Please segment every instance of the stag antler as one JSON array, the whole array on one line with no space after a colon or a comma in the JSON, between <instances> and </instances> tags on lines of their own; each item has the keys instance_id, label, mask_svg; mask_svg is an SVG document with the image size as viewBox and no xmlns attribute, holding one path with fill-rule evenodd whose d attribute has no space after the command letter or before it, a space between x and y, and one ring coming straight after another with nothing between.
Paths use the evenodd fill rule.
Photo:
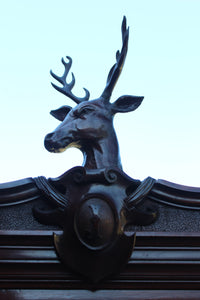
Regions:
<instances>
[{"instance_id":1,"label":"stag antler","mask_svg":"<svg viewBox=\"0 0 200 300\"><path fill-rule=\"evenodd\" d=\"M124 16L122 23L122 28L121 26L122 34L122 48L120 53L119 49L116 53L116 62L111 69L108 75L106 86L101 96L102 97L106 100L109 101L110 98L115 85L119 77L123 67L128 49L129 28L130 27L126 28L126 17Z\"/></svg>"},{"instance_id":2,"label":"stag antler","mask_svg":"<svg viewBox=\"0 0 200 300\"><path fill-rule=\"evenodd\" d=\"M58 76L54 73L53 73L51 69L50 73L55 79L63 85L63 87L60 87L56 85L53 83L51 83L53 87L57 90L70 98L78 104L89 99L90 94L88 90L84 88L83 88L85 91L85 97L81 98L80 97L76 97L71 91L74 86L75 82L75 78L73 72L72 75L72 79L70 83L68 84L66 81L66 79L72 64L72 60L71 57L67 56L66 57L69 61L68 63L64 61L64 58L60 59L63 64L65 68L63 76Z\"/></svg>"}]
</instances>

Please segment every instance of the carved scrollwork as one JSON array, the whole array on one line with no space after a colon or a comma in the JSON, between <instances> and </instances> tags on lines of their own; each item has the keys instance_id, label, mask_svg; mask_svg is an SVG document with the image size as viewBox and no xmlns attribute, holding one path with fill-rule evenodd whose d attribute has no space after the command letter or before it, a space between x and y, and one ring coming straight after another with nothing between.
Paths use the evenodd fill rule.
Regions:
<instances>
[{"instance_id":1,"label":"carved scrollwork","mask_svg":"<svg viewBox=\"0 0 200 300\"><path fill-rule=\"evenodd\" d=\"M106 169L104 175L105 173L105 178L108 182L109 183L115 183L117 180L117 172L113 169Z\"/></svg>"},{"instance_id":2,"label":"carved scrollwork","mask_svg":"<svg viewBox=\"0 0 200 300\"><path fill-rule=\"evenodd\" d=\"M0 207L23 203L41 198L51 207L43 210L38 207L34 207L33 212L37 220L44 224L55 224L61 226L62 234L54 234L54 242L57 253L61 261L76 272L95 282L119 271L130 257L135 243L135 233L133 229L128 232L124 229L129 225L147 225L156 221L157 211L148 201L164 204L181 208L200 210L200 189L186 188L163 181L157 181L150 177L141 182L128 177L122 170L117 139L113 124L113 119L116 113L124 113L134 111L139 107L143 100L143 96L122 96L113 102L109 102L115 85L122 70L125 60L128 48L129 29L126 25L126 18L124 17L122 23L122 49L116 53L116 61L110 70L104 90L99 98L89 101L89 93L85 88L86 94L83 98L77 97L73 94L72 89L75 83L74 74L70 83L65 82L72 64L72 59L67 56L68 62L62 59L65 70L63 75L59 76L52 72L51 74L63 87L52 84L57 90L72 99L76 104L75 108L65 105L58 109L51 111L51 115L63 123L53 131L46 135L44 143L47 150L51 152L61 152L72 146L79 148L83 152L84 160L83 167L74 167L59 177L47 179L43 176L35 178L28 178L10 183L0 185Z\"/></svg>"}]
</instances>

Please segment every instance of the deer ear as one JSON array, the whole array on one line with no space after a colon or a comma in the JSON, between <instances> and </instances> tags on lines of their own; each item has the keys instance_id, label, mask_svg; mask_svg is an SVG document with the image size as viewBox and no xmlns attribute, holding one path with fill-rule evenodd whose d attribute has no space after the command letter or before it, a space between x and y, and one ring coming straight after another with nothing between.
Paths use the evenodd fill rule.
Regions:
<instances>
[{"instance_id":1,"label":"deer ear","mask_svg":"<svg viewBox=\"0 0 200 300\"><path fill-rule=\"evenodd\" d=\"M63 121L64 120L66 116L72 108L69 106L63 106L58 109L54 110L53 109L50 113L51 115L60 121Z\"/></svg>"},{"instance_id":2,"label":"deer ear","mask_svg":"<svg viewBox=\"0 0 200 300\"><path fill-rule=\"evenodd\" d=\"M133 96L125 95L120 97L112 104L111 109L113 113L114 114L119 112L122 113L133 111L139 107L144 97L140 96Z\"/></svg>"}]
</instances>

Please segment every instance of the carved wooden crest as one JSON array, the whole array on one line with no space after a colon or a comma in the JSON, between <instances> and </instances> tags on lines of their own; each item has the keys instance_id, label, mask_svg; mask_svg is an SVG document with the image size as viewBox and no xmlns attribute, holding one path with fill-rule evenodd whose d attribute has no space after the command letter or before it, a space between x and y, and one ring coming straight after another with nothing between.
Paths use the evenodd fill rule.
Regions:
<instances>
[{"instance_id":1,"label":"carved wooden crest","mask_svg":"<svg viewBox=\"0 0 200 300\"><path fill-rule=\"evenodd\" d=\"M147 225L156 221L157 211L148 201L184 208L200 210L200 189L183 187L163 181L157 181L149 177L142 182L131 178L122 171L117 138L113 125L113 119L116 113L124 113L133 111L139 107L144 97L127 95L119 97L115 102L110 102L111 95L123 67L128 48L129 30L126 25L125 16L122 23L122 49L116 53L116 62L110 70L105 87L100 97L89 101L89 92L85 88L85 97L81 98L74 95L72 91L75 81L73 73L71 82L67 84L66 79L72 64L72 59L67 56L67 63L63 58L64 73L61 77L51 72L52 75L63 87L52 84L54 88L76 102L76 107L64 106L50 113L61 122L59 126L45 137L45 148L51 152L61 152L70 147L77 147L83 152L84 162L82 167L75 167L59 177L46 179L45 177L29 178L10 183L0 185L0 207L33 201L41 197L47 202L50 208L45 210L35 207L33 213L37 220L44 224L57 224L62 230L62 234L52 236L56 252L62 263L74 271L94 282L101 280L112 274L119 272L123 266L129 259L135 244L135 233L129 225Z\"/></svg>"}]
</instances>

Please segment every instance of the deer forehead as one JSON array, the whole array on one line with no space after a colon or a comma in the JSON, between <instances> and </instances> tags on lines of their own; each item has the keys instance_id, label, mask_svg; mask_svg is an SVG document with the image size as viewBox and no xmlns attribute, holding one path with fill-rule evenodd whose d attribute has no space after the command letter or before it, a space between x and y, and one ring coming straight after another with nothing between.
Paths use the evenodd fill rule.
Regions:
<instances>
[{"instance_id":1,"label":"deer forehead","mask_svg":"<svg viewBox=\"0 0 200 300\"><path fill-rule=\"evenodd\" d=\"M103 114L103 115L108 113L109 110L107 105L106 107L105 104L99 99L94 99L96 100L92 100L84 102L83 102L79 104L75 107L72 109L72 113L76 115L83 111L87 109L95 112L99 114Z\"/></svg>"}]
</instances>

